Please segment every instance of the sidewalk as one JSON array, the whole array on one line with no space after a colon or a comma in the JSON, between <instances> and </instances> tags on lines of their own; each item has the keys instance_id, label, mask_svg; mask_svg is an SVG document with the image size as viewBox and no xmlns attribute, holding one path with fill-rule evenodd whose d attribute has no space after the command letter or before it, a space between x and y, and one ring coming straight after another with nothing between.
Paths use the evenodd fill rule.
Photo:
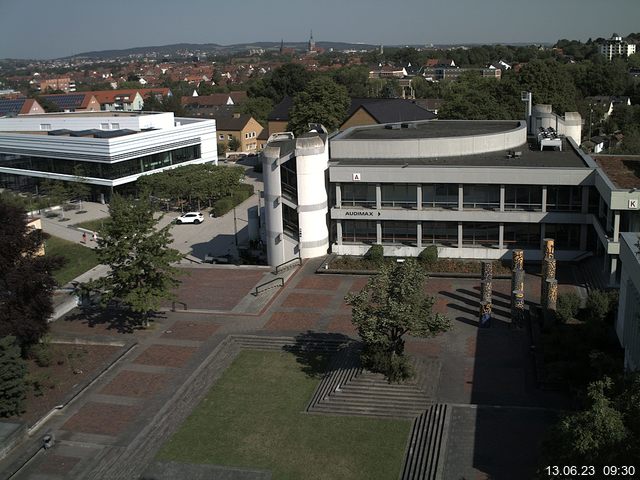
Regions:
<instances>
[{"instance_id":1,"label":"sidewalk","mask_svg":"<svg viewBox=\"0 0 640 480\"><path fill-rule=\"evenodd\" d=\"M80 242L82 238L82 231L73 226L82 222L109 217L108 206L99 203L87 202L83 202L82 206L82 210L70 210L65 212L65 217L68 221L60 221L60 217L47 218L45 214L49 213L43 210L40 216L42 223L43 231L57 237L92 248L96 246L91 240L91 233L87 233L87 240L86 244Z\"/></svg>"}]
</instances>

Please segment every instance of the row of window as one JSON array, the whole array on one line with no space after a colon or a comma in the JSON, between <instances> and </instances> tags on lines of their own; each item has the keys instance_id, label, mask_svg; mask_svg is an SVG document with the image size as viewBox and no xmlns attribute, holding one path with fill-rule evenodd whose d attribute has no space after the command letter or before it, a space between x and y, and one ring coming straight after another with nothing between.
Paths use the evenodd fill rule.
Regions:
<instances>
[{"instance_id":1,"label":"row of window","mask_svg":"<svg viewBox=\"0 0 640 480\"><path fill-rule=\"evenodd\" d=\"M542 211L542 186L516 185L506 185L504 198L505 210L519 210ZM462 208L500 210L500 185L463 185ZM457 184L431 184L422 186L421 208L442 208L457 209L459 204L459 188ZM548 211L567 211L580 212L582 207L582 186L548 186L547 190L546 207ZM417 186L409 184L381 184L381 207L404 208L413 209L417 208ZM353 206L375 208L376 202L376 184L342 184L341 203L343 207ZM590 192L589 199L590 211L597 209L597 192Z\"/></svg>"},{"instance_id":2,"label":"row of window","mask_svg":"<svg viewBox=\"0 0 640 480\"><path fill-rule=\"evenodd\" d=\"M539 249L541 240L541 224L508 224L504 225L503 238L503 247L508 248ZM499 248L499 223L462 223L462 246L479 246L493 248ZM432 244L453 247L458 246L458 222L421 222L422 228L422 245ZM417 223L404 221L381 221L382 239L382 244L400 244L417 245ZM363 221L343 220L342 225L342 243L373 243L377 241L377 221ZM579 249L580 235L580 225L545 224L545 237L555 238L556 248L575 250Z\"/></svg>"},{"instance_id":3,"label":"row of window","mask_svg":"<svg viewBox=\"0 0 640 480\"><path fill-rule=\"evenodd\" d=\"M0 153L0 166L10 168L71 175L76 175L80 170L83 177L101 178L111 180L150 171L164 167L178 164L197 159L201 157L200 145L194 145L132 159L115 163L104 163L31 156L7 154Z\"/></svg>"}]
</instances>

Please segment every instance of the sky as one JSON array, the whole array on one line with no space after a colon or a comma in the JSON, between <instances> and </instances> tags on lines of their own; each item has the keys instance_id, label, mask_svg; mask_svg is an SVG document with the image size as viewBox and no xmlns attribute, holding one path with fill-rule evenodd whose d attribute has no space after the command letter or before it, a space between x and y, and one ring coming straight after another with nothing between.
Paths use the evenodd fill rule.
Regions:
<instances>
[{"instance_id":1,"label":"sky","mask_svg":"<svg viewBox=\"0 0 640 480\"><path fill-rule=\"evenodd\" d=\"M615 32L624 35L640 31L640 0L444 0L241 0L233 1L211 0L28 0L0 0L0 58L25 58L42 59L62 57L90 51L185 43L215 43L224 45L262 41L306 42L312 29L316 41L336 41L391 45L407 45L491 43L553 43L562 38L585 41L589 38L608 37Z\"/></svg>"}]
</instances>

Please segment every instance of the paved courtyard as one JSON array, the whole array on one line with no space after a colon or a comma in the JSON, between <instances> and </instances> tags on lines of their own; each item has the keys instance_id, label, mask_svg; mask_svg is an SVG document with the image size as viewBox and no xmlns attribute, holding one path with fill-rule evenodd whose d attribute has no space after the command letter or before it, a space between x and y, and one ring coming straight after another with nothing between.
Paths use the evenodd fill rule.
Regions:
<instances>
[{"instance_id":1,"label":"paved courtyard","mask_svg":"<svg viewBox=\"0 0 640 480\"><path fill-rule=\"evenodd\" d=\"M138 344L76 400L53 416L33 439L39 441L40 434L50 430L56 437L56 446L37 455L15 478L61 479L66 478L137 478L145 471L161 444L153 439L165 438L191 410L192 404L224 370L231 358L213 366L208 361L230 334L248 333L273 336L293 336L310 332L339 334L356 337L344 296L363 287L368 279L363 276L314 274L320 261L309 261L290 276L285 287L263 294L273 297L258 310L241 312L240 306L255 299L250 290L268 274L264 269L236 268L194 268L185 278L178 297L199 313L169 310L159 315L148 330L113 328L114 319L107 313L89 318L75 311L52 325L52 337L75 338L85 341L134 341ZM436 298L435 309L453 320L453 330L433 339L407 339L407 352L438 364L436 378L429 378L436 401L452 406L443 478L528 478L534 468L542 433L565 403L562 397L535 389L528 329L512 328L508 317L510 281L494 279L495 318L490 329L479 329L476 318L479 306L479 279L430 278L426 288ZM535 301L540 279L527 276L528 301ZM3 470L15 456L0 465ZM561 285L561 290L572 289L570 285Z\"/></svg>"}]
</instances>

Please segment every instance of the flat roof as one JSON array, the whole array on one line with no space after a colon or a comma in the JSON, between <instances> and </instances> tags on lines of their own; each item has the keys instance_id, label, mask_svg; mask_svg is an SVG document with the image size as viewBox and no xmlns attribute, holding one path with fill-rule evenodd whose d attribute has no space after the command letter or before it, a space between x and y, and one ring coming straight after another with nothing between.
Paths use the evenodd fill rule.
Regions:
<instances>
[{"instance_id":1,"label":"flat roof","mask_svg":"<svg viewBox=\"0 0 640 480\"><path fill-rule=\"evenodd\" d=\"M432 121L409 122L381 125L377 125L373 127L358 127L347 131L335 139L363 140L410 139L433 138L445 138L482 135L502 133L517 129L520 125L520 121L515 120L509 121L484 121L452 120L430 120Z\"/></svg>"},{"instance_id":2,"label":"flat roof","mask_svg":"<svg viewBox=\"0 0 640 480\"><path fill-rule=\"evenodd\" d=\"M33 114L21 115L12 119L31 118L50 118L55 116L74 117L132 117L144 115L158 115L166 112L136 111L86 111L82 112L54 112L39 114Z\"/></svg>"},{"instance_id":3,"label":"flat roof","mask_svg":"<svg viewBox=\"0 0 640 480\"><path fill-rule=\"evenodd\" d=\"M519 156L508 155L507 151L492 152L472 155L420 158L351 158L343 159L331 157L330 164L338 166L369 166L373 167L380 166L444 166L477 167L540 168L591 168L585 162L579 153L572 148L567 141L563 139L563 151L549 150L540 151L535 140L531 139L528 144L522 145L521 149L516 149L515 152L521 152Z\"/></svg>"},{"instance_id":4,"label":"flat roof","mask_svg":"<svg viewBox=\"0 0 640 480\"><path fill-rule=\"evenodd\" d=\"M607 177L609 178L616 188L623 189L640 188L640 155L608 156L594 156L593 157L596 162L604 171Z\"/></svg>"}]
</instances>

